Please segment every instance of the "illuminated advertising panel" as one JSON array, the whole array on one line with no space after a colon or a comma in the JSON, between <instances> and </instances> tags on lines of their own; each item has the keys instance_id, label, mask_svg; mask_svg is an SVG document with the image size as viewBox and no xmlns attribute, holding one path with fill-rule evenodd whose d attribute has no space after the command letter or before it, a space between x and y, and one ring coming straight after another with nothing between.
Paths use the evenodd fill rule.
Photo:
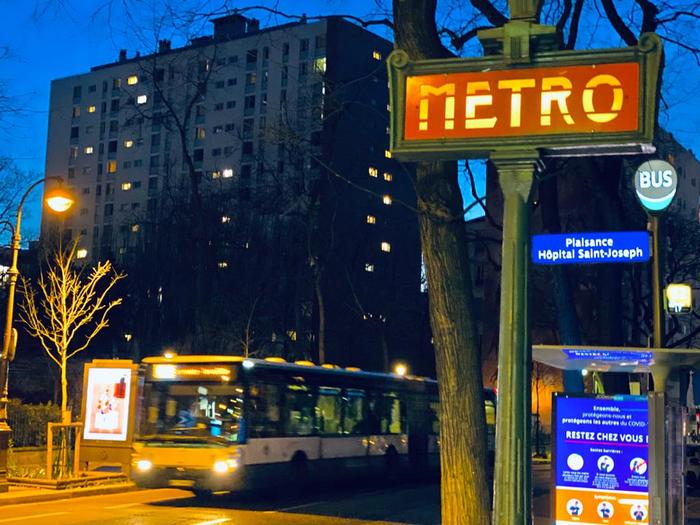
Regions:
<instances>
[{"instance_id":1,"label":"illuminated advertising panel","mask_svg":"<svg viewBox=\"0 0 700 525\"><path fill-rule=\"evenodd\" d=\"M406 80L406 92L404 138L410 140L445 139L633 131L639 128L639 63L615 63L609 64L556 67L525 68L495 71L408 76Z\"/></svg>"},{"instance_id":2,"label":"illuminated advertising panel","mask_svg":"<svg viewBox=\"0 0 700 525\"><path fill-rule=\"evenodd\" d=\"M555 393L553 401L553 431L554 441L553 457L555 494L553 500L555 525L624 525L649 523L648 470L648 402L645 396L589 396Z\"/></svg>"},{"instance_id":3,"label":"illuminated advertising panel","mask_svg":"<svg viewBox=\"0 0 700 525\"><path fill-rule=\"evenodd\" d=\"M126 441L128 432L129 413L131 390L132 368L89 368L87 371L85 411L85 424L83 438L87 440L120 441Z\"/></svg>"}]
</instances>

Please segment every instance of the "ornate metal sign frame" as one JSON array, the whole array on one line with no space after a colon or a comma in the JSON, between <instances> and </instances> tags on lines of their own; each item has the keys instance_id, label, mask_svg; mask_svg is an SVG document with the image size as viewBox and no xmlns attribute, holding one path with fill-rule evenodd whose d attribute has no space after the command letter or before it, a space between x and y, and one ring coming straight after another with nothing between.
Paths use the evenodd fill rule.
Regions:
<instances>
[{"instance_id":1,"label":"ornate metal sign frame","mask_svg":"<svg viewBox=\"0 0 700 525\"><path fill-rule=\"evenodd\" d=\"M494 150L513 149L539 150L542 156L554 157L611 154L653 153L652 143L657 113L657 98L659 69L662 55L662 42L656 34L646 33L640 39L637 47L575 51L548 51L535 54L526 64L507 63L501 54L468 59L456 58L411 61L406 53L399 49L392 52L387 61L390 85L390 149L394 157L401 161L440 160L489 157ZM539 134L503 137L450 138L421 140L406 140L404 136L407 78L412 76L523 69L528 68L610 64L617 63L639 63L638 124L637 129L632 131L553 134Z\"/></svg>"}]
</instances>

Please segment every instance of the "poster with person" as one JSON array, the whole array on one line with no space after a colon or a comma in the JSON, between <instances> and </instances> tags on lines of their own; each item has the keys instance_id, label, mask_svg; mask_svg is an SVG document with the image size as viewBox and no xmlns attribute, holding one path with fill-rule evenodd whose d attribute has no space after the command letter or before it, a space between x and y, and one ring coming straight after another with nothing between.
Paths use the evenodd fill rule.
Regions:
<instances>
[{"instance_id":1,"label":"poster with person","mask_svg":"<svg viewBox=\"0 0 700 525\"><path fill-rule=\"evenodd\" d=\"M128 368L90 368L87 372L86 390L84 439L111 441L126 441L128 429L132 370Z\"/></svg>"}]
</instances>

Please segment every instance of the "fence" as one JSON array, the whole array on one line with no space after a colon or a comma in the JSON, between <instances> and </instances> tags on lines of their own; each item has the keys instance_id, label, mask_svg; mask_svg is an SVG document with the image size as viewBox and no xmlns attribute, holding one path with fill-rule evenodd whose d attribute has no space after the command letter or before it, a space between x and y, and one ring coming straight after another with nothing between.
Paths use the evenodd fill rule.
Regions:
<instances>
[{"instance_id":1,"label":"fence","mask_svg":"<svg viewBox=\"0 0 700 525\"><path fill-rule=\"evenodd\" d=\"M13 447L45 447L47 443L47 426L49 422L61 422L60 406L51 403L31 405L29 404L24 404L19 400L13 399L8 402L8 422L12 430L12 441Z\"/></svg>"}]
</instances>

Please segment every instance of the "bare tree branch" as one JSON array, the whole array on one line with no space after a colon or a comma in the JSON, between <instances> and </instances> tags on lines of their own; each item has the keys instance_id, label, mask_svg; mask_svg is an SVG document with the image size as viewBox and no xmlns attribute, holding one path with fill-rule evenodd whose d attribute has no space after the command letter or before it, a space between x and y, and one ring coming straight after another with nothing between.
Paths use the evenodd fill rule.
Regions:
<instances>
[{"instance_id":1,"label":"bare tree branch","mask_svg":"<svg viewBox=\"0 0 700 525\"><path fill-rule=\"evenodd\" d=\"M504 15L488 0L470 0L471 4L482 13L493 26L502 26L508 22L508 18Z\"/></svg>"},{"instance_id":2,"label":"bare tree branch","mask_svg":"<svg viewBox=\"0 0 700 525\"><path fill-rule=\"evenodd\" d=\"M613 0L600 0L608 19L617 33L628 46L637 46L638 40L634 34L621 18L614 4Z\"/></svg>"},{"instance_id":3,"label":"bare tree branch","mask_svg":"<svg viewBox=\"0 0 700 525\"><path fill-rule=\"evenodd\" d=\"M79 352L86 349L101 330L108 326L108 314L115 307L121 304L121 298L107 302L106 297L119 280L125 278L124 274L113 272L110 261L99 263L85 278L83 268L74 268L79 237L66 249L61 249L54 255L53 262L45 273L41 274L37 283L38 293L32 286L28 279L23 278L21 282L21 290L24 300L20 305L19 317L30 335L38 339L42 347L51 360L58 365L61 371L62 410L66 411L68 407L66 369L68 361ZM81 334L83 338L83 342L74 347L73 340ZM109 279L106 285L99 293L97 289L105 278ZM88 331L84 331L91 323L95 323ZM37 297L41 298L37 304Z\"/></svg>"}]
</instances>

